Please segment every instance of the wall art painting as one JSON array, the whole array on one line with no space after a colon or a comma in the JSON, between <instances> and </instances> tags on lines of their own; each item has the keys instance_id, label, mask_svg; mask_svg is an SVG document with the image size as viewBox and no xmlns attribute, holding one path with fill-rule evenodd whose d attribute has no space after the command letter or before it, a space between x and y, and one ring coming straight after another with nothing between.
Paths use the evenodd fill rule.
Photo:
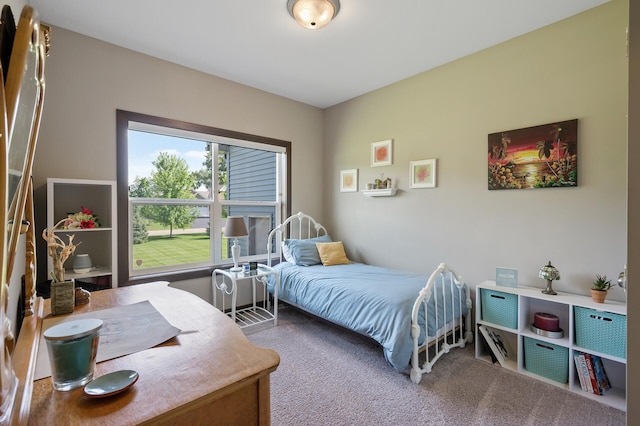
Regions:
<instances>
[{"instance_id":1,"label":"wall art painting","mask_svg":"<svg viewBox=\"0 0 640 426\"><path fill-rule=\"evenodd\" d=\"M340 192L357 192L358 180L358 169L351 169L347 170L341 170L340 175Z\"/></svg>"},{"instance_id":2,"label":"wall art painting","mask_svg":"<svg viewBox=\"0 0 640 426\"><path fill-rule=\"evenodd\" d=\"M558 187L574 187L578 185L577 155L578 127L578 119L519 129L499 132L488 135L488 190L509 189L520 189Z\"/></svg>"},{"instance_id":3,"label":"wall art painting","mask_svg":"<svg viewBox=\"0 0 640 426\"><path fill-rule=\"evenodd\" d=\"M379 142L375 142L371 144L371 167L385 166L392 165L392 145L393 139L381 141Z\"/></svg>"},{"instance_id":4,"label":"wall art painting","mask_svg":"<svg viewBox=\"0 0 640 426\"><path fill-rule=\"evenodd\" d=\"M436 186L436 159L431 159L427 160L410 161L410 188L432 188Z\"/></svg>"}]
</instances>

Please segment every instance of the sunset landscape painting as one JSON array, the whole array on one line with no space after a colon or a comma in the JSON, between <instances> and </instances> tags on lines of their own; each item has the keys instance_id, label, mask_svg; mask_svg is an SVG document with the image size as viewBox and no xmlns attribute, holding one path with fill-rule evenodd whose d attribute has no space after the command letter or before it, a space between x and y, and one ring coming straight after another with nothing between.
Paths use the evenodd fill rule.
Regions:
<instances>
[{"instance_id":1,"label":"sunset landscape painting","mask_svg":"<svg viewBox=\"0 0 640 426\"><path fill-rule=\"evenodd\" d=\"M488 134L488 190L507 189L521 189L559 187L574 187L578 185L577 162L578 119L525 128Z\"/></svg>"}]
</instances>

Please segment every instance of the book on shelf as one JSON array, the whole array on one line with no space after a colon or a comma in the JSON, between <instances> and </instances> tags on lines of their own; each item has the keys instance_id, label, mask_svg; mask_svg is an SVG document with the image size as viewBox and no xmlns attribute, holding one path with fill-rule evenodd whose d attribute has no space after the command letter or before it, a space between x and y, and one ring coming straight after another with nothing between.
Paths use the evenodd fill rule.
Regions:
<instances>
[{"instance_id":1,"label":"book on shelf","mask_svg":"<svg viewBox=\"0 0 640 426\"><path fill-rule=\"evenodd\" d=\"M593 389L593 395L600 395L600 388L598 385L598 381L596 378L596 371L593 365L593 359L590 354L584 354L584 359L587 364L587 370L589 370L589 379L591 379L591 386Z\"/></svg>"},{"instance_id":2,"label":"book on shelf","mask_svg":"<svg viewBox=\"0 0 640 426\"><path fill-rule=\"evenodd\" d=\"M491 359L491 363L494 364L498 362L498 360L494 354L487 341L486 342L486 338L483 337L478 340L482 343L482 345L485 352L486 353L488 353Z\"/></svg>"},{"instance_id":3,"label":"book on shelf","mask_svg":"<svg viewBox=\"0 0 640 426\"><path fill-rule=\"evenodd\" d=\"M603 365L602 360L599 356L594 355L590 355L592 362L596 379L596 381L600 395L604 395L611 387L609 380Z\"/></svg>"},{"instance_id":4,"label":"book on shelf","mask_svg":"<svg viewBox=\"0 0 640 426\"><path fill-rule=\"evenodd\" d=\"M582 363L580 359L580 354L576 352L574 355L573 354L576 369L576 373L578 377L580 384L582 390L586 392L588 392L588 391L582 369Z\"/></svg>"},{"instance_id":5,"label":"book on shelf","mask_svg":"<svg viewBox=\"0 0 640 426\"><path fill-rule=\"evenodd\" d=\"M595 375L595 371L593 367L593 364L592 359L590 354L584 354L585 361L586 363L589 376L588 376L591 382L591 386L592 392L593 394L600 395L598 384Z\"/></svg>"},{"instance_id":6,"label":"book on shelf","mask_svg":"<svg viewBox=\"0 0 640 426\"><path fill-rule=\"evenodd\" d=\"M579 353L580 373L585 383L586 392L593 393L593 387L592 383L587 366L585 357L583 353Z\"/></svg>"},{"instance_id":7,"label":"book on shelf","mask_svg":"<svg viewBox=\"0 0 640 426\"><path fill-rule=\"evenodd\" d=\"M511 359L515 359L515 354L511 348L507 339L497 330L481 325L479 328L493 355L492 358L495 357L502 367L507 367L507 361Z\"/></svg>"}]
</instances>

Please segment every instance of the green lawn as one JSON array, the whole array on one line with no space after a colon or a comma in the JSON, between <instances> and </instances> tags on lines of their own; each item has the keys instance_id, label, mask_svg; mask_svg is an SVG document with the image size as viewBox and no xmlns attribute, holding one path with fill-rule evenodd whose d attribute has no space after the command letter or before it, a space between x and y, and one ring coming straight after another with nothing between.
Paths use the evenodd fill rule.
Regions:
<instances>
[{"instance_id":1,"label":"green lawn","mask_svg":"<svg viewBox=\"0 0 640 426\"><path fill-rule=\"evenodd\" d=\"M204 233L196 234L174 234L174 238L170 238L166 235L150 236L146 243L133 245L133 251L134 269L141 269L208 261L210 257L209 253L210 247L210 239L208 234ZM227 248L227 241L225 237L222 240L222 248L223 258L226 258Z\"/></svg>"}]
</instances>

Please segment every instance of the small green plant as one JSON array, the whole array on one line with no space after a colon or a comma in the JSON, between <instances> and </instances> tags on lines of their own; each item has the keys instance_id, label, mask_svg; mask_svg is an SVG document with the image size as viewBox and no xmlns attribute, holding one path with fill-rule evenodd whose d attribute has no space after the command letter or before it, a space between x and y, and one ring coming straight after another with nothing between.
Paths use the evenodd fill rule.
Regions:
<instances>
[{"instance_id":1,"label":"small green plant","mask_svg":"<svg viewBox=\"0 0 640 426\"><path fill-rule=\"evenodd\" d=\"M606 291L607 290L611 287L611 280L607 280L607 279L606 275L601 276L597 274L596 279L593 283L593 289L596 290Z\"/></svg>"}]
</instances>

